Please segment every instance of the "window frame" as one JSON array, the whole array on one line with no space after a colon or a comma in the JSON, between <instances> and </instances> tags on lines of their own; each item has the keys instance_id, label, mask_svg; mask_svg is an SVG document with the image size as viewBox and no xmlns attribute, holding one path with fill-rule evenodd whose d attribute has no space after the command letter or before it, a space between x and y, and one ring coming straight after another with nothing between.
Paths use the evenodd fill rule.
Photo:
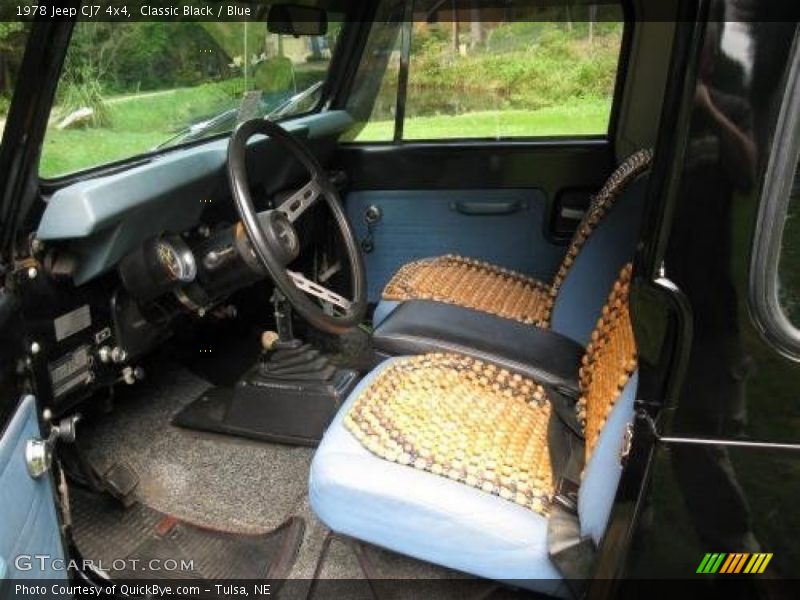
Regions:
<instances>
[{"instance_id":1,"label":"window frame","mask_svg":"<svg viewBox=\"0 0 800 600\"><path fill-rule=\"evenodd\" d=\"M761 195L755 229L750 269L748 300L754 320L761 335L782 355L800 363L800 327L791 322L781 304L779 294L779 271L783 239L792 189L800 159L800 104L796 100L800 91L800 40L796 39L791 54L791 63L782 101L765 176L765 182Z\"/></svg>"},{"instance_id":2,"label":"window frame","mask_svg":"<svg viewBox=\"0 0 800 600\"><path fill-rule=\"evenodd\" d=\"M134 155L127 158L109 162L53 177L42 177L38 172L47 135L46 130L36 163L36 177L44 193L49 194L60 188L85 180L121 172L128 169L146 164L162 156L229 138L234 130L229 131L159 149ZM324 80L320 90L320 98L313 108L307 111L277 119L273 122L282 123L310 116L328 110L332 89L337 84L334 80L341 72L340 63L347 53L340 50L340 41L350 34L354 24L345 13L342 17L343 25ZM65 66L63 63L59 74L58 83L60 83ZM51 112L56 100L54 96L50 109ZM72 25L78 25L78 20ZM69 44L66 51L69 52Z\"/></svg>"},{"instance_id":3,"label":"window frame","mask_svg":"<svg viewBox=\"0 0 800 600\"><path fill-rule=\"evenodd\" d=\"M357 147L406 146L422 145L459 146L470 144L490 145L495 144L503 145L547 143L570 143L586 141L604 141L613 142L619 120L629 64L635 24L631 0L617 0L616 2L622 10L623 16L622 24L623 28L611 107L606 133L578 135L536 135L489 137L462 137L406 139L402 138L405 128L405 111L410 58L411 36L412 25L406 20L401 31L401 60L398 75L398 89L392 139L381 141L368 140L362 141L341 141L341 145ZM413 14L415 0L406 0L406 14Z\"/></svg>"}]
</instances>

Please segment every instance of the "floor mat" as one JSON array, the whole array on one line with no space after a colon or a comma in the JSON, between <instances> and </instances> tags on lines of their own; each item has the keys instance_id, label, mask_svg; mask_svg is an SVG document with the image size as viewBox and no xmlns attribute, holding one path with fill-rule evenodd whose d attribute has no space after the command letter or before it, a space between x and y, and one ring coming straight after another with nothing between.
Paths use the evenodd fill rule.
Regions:
<instances>
[{"instance_id":1,"label":"floor mat","mask_svg":"<svg viewBox=\"0 0 800 600\"><path fill-rule=\"evenodd\" d=\"M100 473L104 473L115 463L128 464L141 479L133 497L144 505L204 527L247 533L260 533L274 529L290 516L306 496L308 472L314 449L261 443L228 436L186 430L169 424L173 416L209 388L209 383L163 360L160 371L149 367L150 376L140 384L120 390L113 411L108 414L95 414L81 422L79 434L88 458Z\"/></svg>"},{"instance_id":2,"label":"floor mat","mask_svg":"<svg viewBox=\"0 0 800 600\"><path fill-rule=\"evenodd\" d=\"M321 600L326 597L374 598L376 590L381 600L420 597L473 600L472 583L465 583L466 576L387 551L364 545L373 569L365 574L351 545L333 541L327 550L329 531L309 507L307 492L309 466L314 452L312 448L266 443L182 429L169 424L174 415L211 387L210 383L162 355L146 366L148 378L135 386L119 388L112 413L88 415L79 425L79 435L87 457L101 474L114 464L127 464L141 479L133 495L146 515L138 516L118 510L116 521L107 522L114 513L106 510L103 522L81 515L83 504L77 499L74 516L83 519L81 543L86 558L93 558L87 544L113 543L126 557L138 549L135 539L141 539L144 533L116 536L107 532L140 528L149 536L166 513L201 530L220 530L258 536L274 534L292 518L299 518L305 525L302 543L280 594L281 600ZM318 582L314 590L310 589L315 572L325 581ZM341 595L336 593L336 580L343 586ZM93 547L101 556L105 555L102 547ZM366 578L379 580L375 588ZM413 595L418 588L425 594ZM419 586L409 584L420 579ZM479 585L480 590L493 590ZM320 556L325 555L320 568Z\"/></svg>"},{"instance_id":3,"label":"floor mat","mask_svg":"<svg viewBox=\"0 0 800 600\"><path fill-rule=\"evenodd\" d=\"M271 532L255 535L224 532L201 528L155 510L139 503L128 509L123 508L111 498L75 488L72 494L73 533L76 545L84 557L110 566L123 559L127 562L126 569L108 572L112 579L160 579L197 578L206 580L217 579L285 579L290 572L303 537L304 523L300 518L292 517ZM151 570L144 567L132 568L132 565L148 565L155 559L164 567L160 570ZM165 570L171 566L167 561L175 561L179 570Z\"/></svg>"}]
</instances>

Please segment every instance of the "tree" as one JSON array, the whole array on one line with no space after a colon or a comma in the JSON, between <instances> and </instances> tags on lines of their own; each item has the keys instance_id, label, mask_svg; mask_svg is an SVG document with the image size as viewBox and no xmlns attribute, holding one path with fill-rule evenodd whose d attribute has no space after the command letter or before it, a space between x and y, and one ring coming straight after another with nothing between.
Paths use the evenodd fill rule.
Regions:
<instances>
[{"instance_id":1,"label":"tree","mask_svg":"<svg viewBox=\"0 0 800 600\"><path fill-rule=\"evenodd\" d=\"M10 97L13 90L14 79L21 63L27 37L27 26L20 22L0 22L0 96Z\"/></svg>"}]
</instances>

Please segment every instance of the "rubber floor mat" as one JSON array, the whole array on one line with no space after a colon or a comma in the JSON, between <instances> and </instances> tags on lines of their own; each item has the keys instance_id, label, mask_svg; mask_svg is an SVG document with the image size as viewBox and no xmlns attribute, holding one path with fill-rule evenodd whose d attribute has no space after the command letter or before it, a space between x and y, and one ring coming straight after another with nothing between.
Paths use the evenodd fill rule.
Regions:
<instances>
[{"instance_id":1,"label":"rubber floor mat","mask_svg":"<svg viewBox=\"0 0 800 600\"><path fill-rule=\"evenodd\" d=\"M253 535L210 530L181 521L139 503L126 509L109 497L92 493L73 487L71 497L74 541L83 558L102 562L103 568L114 567L108 574L112 579L172 579L191 578L205 580L228 579L261 579L282 580L288 576L303 538L304 524L302 518L292 517L270 532ZM114 564L122 566L121 559L126 561L124 569L116 569ZM167 570L177 566L177 570Z\"/></svg>"}]
</instances>

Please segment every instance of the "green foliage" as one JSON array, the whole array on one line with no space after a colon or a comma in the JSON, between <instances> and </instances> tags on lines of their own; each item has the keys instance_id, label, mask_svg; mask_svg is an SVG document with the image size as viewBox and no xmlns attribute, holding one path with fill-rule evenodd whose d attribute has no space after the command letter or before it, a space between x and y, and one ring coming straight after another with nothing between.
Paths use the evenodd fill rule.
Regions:
<instances>
[{"instance_id":1,"label":"green foliage","mask_svg":"<svg viewBox=\"0 0 800 600\"><path fill-rule=\"evenodd\" d=\"M50 129L46 136L39 170L42 177L48 178L127 158L149 151L188 124L206 119L238 105L238 100L243 89L243 82L240 78L216 83L210 83L192 87L113 97L105 101L113 122L112 127L64 130Z\"/></svg>"},{"instance_id":2,"label":"green foliage","mask_svg":"<svg viewBox=\"0 0 800 600\"><path fill-rule=\"evenodd\" d=\"M514 22L491 29L484 41L463 55L454 53L444 28L437 28L415 35L417 52L412 55L409 84L415 90L435 89L444 96L456 96L462 93L501 95L511 109L535 109L553 106L575 98L608 98L613 94L622 28L620 24L609 23L595 24L591 42L588 37L588 24L575 24L570 32L563 23Z\"/></svg>"},{"instance_id":3,"label":"green foliage","mask_svg":"<svg viewBox=\"0 0 800 600\"><path fill-rule=\"evenodd\" d=\"M281 92L294 89L294 71L292 63L290 59L283 57L273 57L255 66L253 76L256 89L266 92Z\"/></svg>"},{"instance_id":4,"label":"green foliage","mask_svg":"<svg viewBox=\"0 0 800 600\"><path fill-rule=\"evenodd\" d=\"M109 127L112 123L111 113L103 97L102 89L99 81L89 69L84 66L69 70L62 82L62 102L60 106L60 111L62 117L82 108L91 108L93 113L88 123L93 127Z\"/></svg>"},{"instance_id":5,"label":"green foliage","mask_svg":"<svg viewBox=\"0 0 800 600\"><path fill-rule=\"evenodd\" d=\"M0 117L4 117L7 113L9 100L13 91L18 71L24 51L29 26L20 22L0 22Z\"/></svg>"}]
</instances>

